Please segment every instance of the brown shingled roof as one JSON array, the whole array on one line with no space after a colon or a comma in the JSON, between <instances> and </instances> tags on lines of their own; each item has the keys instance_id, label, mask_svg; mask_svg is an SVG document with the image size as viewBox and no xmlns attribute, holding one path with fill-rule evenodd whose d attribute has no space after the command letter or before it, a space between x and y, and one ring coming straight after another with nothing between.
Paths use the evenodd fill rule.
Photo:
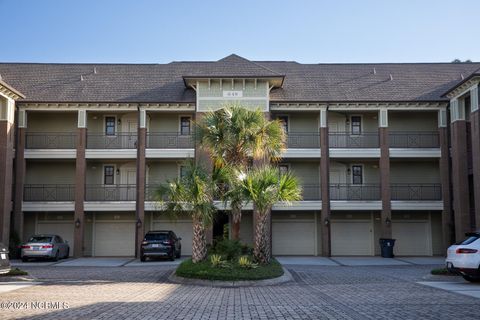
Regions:
<instances>
[{"instance_id":1,"label":"brown shingled roof","mask_svg":"<svg viewBox=\"0 0 480 320\"><path fill-rule=\"evenodd\" d=\"M461 81L463 76L467 77L480 67L480 63L422 63L380 64L301 64L296 62L250 61L235 55L231 55L216 62L174 62L167 64L53 64L31 63L0 63L0 73L5 81L26 95L24 101L49 102L195 102L195 92L184 85L183 78L187 76L196 77L279 77L286 75L282 88L273 89L271 93L271 101L317 101L321 102L338 101L434 101L446 100L441 95Z\"/></svg>"}]
</instances>

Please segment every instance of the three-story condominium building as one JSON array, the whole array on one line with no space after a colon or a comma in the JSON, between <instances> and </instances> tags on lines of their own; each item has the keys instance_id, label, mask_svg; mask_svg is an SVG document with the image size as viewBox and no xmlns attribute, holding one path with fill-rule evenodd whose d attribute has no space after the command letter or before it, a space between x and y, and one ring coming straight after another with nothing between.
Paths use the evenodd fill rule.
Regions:
<instances>
[{"instance_id":1,"label":"three-story condominium building","mask_svg":"<svg viewBox=\"0 0 480 320\"><path fill-rule=\"evenodd\" d=\"M146 230L172 229L183 239L183 255L191 252L191 220L186 216L172 220L153 199L153 192L158 185L181 174L183 160L197 156L192 123L206 112L234 103L250 108L260 108L271 117L282 120L288 139L280 170L293 170L303 184L303 200L288 206L280 203L273 207L272 234L273 254L280 255L379 255L378 238L396 238L395 255L442 255L447 246L466 232L480 227L480 124L478 90L480 63L362 64L304 64L280 61L251 61L232 54L218 61L206 62L174 62L167 64L55 64L0 63L0 230L3 242L8 243L11 232L24 239L36 233L57 233L70 242L73 256L134 256ZM251 211L246 210L242 218L241 239L251 244L254 224ZM221 215L209 236L220 234L228 215Z\"/></svg>"}]
</instances>

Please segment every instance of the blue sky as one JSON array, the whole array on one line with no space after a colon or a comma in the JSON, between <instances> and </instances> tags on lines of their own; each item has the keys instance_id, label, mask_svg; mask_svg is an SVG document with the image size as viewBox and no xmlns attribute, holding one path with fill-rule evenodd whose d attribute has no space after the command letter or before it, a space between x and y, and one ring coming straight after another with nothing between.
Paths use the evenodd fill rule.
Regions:
<instances>
[{"instance_id":1,"label":"blue sky","mask_svg":"<svg viewBox=\"0 0 480 320\"><path fill-rule=\"evenodd\" d=\"M478 24L480 1L476 0L384 0L380 1L370 0L290 0L189 1L133 0L0 0L0 17L2 28L0 62L68 62L165 63L176 60L217 60L233 52L252 60L294 60L305 63L358 62L448 62L456 58L480 61L480 46Z\"/></svg>"}]
</instances>

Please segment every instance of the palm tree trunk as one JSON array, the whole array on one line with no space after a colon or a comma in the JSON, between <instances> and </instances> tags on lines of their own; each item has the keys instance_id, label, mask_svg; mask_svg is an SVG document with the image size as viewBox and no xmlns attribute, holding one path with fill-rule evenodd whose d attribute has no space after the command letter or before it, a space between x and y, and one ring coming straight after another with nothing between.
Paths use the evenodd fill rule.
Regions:
<instances>
[{"instance_id":1,"label":"palm tree trunk","mask_svg":"<svg viewBox=\"0 0 480 320\"><path fill-rule=\"evenodd\" d=\"M195 216L194 215L193 220L193 228L192 251L192 262L197 263L203 261L207 257L206 243L205 228L202 220Z\"/></svg>"},{"instance_id":2,"label":"palm tree trunk","mask_svg":"<svg viewBox=\"0 0 480 320\"><path fill-rule=\"evenodd\" d=\"M240 228L242 211L241 207L237 207L235 206L231 208L232 220L233 221L232 228L232 239L235 240L239 240L240 238Z\"/></svg>"},{"instance_id":3,"label":"palm tree trunk","mask_svg":"<svg viewBox=\"0 0 480 320\"><path fill-rule=\"evenodd\" d=\"M256 211L255 214L257 218L254 237L254 256L257 261L262 264L266 264L270 262L270 256L271 258L270 249L270 241L268 235L269 235L268 220L268 211L264 212Z\"/></svg>"}]
</instances>

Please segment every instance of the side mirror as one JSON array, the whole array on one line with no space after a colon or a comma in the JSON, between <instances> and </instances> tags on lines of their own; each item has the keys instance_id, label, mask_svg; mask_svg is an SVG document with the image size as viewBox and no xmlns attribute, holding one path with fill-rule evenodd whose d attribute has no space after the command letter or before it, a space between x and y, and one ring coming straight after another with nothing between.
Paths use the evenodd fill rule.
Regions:
<instances>
[{"instance_id":1,"label":"side mirror","mask_svg":"<svg viewBox=\"0 0 480 320\"><path fill-rule=\"evenodd\" d=\"M180 237L176 238L179 240L182 240L182 238Z\"/></svg>"},{"instance_id":2,"label":"side mirror","mask_svg":"<svg viewBox=\"0 0 480 320\"><path fill-rule=\"evenodd\" d=\"M63 241L67 244L70 243L66 240Z\"/></svg>"}]
</instances>

